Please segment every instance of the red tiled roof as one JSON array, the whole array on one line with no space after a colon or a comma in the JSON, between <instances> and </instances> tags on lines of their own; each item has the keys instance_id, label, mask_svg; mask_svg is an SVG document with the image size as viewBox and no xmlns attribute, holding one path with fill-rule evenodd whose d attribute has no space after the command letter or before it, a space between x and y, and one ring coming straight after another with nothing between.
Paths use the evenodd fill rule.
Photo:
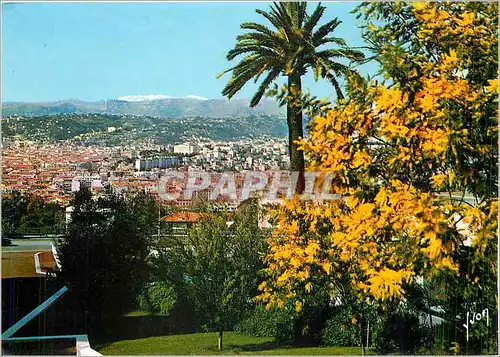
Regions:
<instances>
[{"instance_id":1,"label":"red tiled roof","mask_svg":"<svg viewBox=\"0 0 500 357\"><path fill-rule=\"evenodd\" d=\"M205 214L194 212L177 212L165 217L161 218L161 221L168 222L185 222L194 223L201 219L204 215Z\"/></svg>"}]
</instances>

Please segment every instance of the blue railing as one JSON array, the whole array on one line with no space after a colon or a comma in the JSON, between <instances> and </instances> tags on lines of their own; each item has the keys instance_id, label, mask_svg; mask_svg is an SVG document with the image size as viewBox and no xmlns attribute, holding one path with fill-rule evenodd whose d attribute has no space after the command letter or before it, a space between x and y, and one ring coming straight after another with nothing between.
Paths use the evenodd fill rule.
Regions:
<instances>
[{"instance_id":1,"label":"blue railing","mask_svg":"<svg viewBox=\"0 0 500 357\"><path fill-rule=\"evenodd\" d=\"M91 349L88 339L88 335L64 335L42 336L34 336L12 337L15 333L30 321L44 311L65 293L68 289L65 285L53 295L17 322L2 333L2 341L11 342L21 342L38 341L60 339L76 339L77 355L100 355L98 352ZM81 349L82 353L77 352Z\"/></svg>"}]
</instances>

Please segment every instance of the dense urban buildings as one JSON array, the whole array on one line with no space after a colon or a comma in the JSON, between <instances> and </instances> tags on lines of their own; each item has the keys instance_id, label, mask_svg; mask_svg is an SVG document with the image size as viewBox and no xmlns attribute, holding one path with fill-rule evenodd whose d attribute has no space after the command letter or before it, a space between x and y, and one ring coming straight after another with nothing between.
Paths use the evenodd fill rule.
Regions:
<instances>
[{"instance_id":1,"label":"dense urban buildings","mask_svg":"<svg viewBox=\"0 0 500 357\"><path fill-rule=\"evenodd\" d=\"M27 192L40 196L48 202L68 203L74 192L86 186L96 193L107 188L119 193L138 189L150 192L158 197L159 178L170 171L186 172L190 171L223 172L233 172L283 170L288 167L288 157L286 139L273 137L254 139L245 139L229 141L216 141L204 138L200 138L195 141L178 143L155 143L149 140L143 140L131 146L82 146L69 141L48 144L11 137L4 140L2 192L7 195L14 191ZM197 192L192 199L180 199L170 204L181 206L190 206L192 200L205 198L203 192Z\"/></svg>"}]
</instances>

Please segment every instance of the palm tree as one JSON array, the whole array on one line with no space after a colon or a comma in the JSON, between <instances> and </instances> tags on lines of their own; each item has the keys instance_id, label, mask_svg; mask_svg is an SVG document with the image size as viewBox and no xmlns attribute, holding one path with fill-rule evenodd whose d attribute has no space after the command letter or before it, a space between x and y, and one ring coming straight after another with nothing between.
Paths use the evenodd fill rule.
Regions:
<instances>
[{"instance_id":1,"label":"palm tree","mask_svg":"<svg viewBox=\"0 0 500 357\"><path fill-rule=\"evenodd\" d=\"M264 17L272 24L272 29L257 23L242 23L240 28L251 31L236 37L237 45L227 53L227 60L231 61L241 55L245 55L237 65L219 74L218 77L232 71L232 76L221 93L230 99L252 78L256 83L262 74L266 74L257 91L249 103L251 107L256 106L274 81L281 76L287 77L287 92L301 99L302 87L301 78L311 68L316 80L321 77L330 81L334 87L338 98L344 98L337 78L347 75L350 70L348 66L340 62L345 59L356 62L360 61L365 57L361 52L348 48L344 40L330 35L341 22L336 18L318 27L319 22L326 8L319 3L311 15L307 14L307 2L274 2L268 12L257 8L256 12ZM303 152L298 150L295 140L303 136L303 128L302 115L303 105L289 99L287 103L287 119L289 138L290 170L300 172L296 191L300 193L304 187L304 159ZM324 48L328 44L334 44L337 48Z\"/></svg>"}]
</instances>

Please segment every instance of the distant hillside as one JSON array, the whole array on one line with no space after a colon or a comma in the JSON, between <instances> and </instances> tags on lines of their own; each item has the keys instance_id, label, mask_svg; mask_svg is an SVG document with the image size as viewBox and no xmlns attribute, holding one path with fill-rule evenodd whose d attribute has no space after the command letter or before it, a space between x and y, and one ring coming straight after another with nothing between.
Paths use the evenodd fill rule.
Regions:
<instances>
[{"instance_id":1,"label":"distant hillside","mask_svg":"<svg viewBox=\"0 0 500 357\"><path fill-rule=\"evenodd\" d=\"M73 113L82 114L96 113L103 114L114 114L147 116L165 118L172 118L193 117L197 116L217 118L256 115L275 115L284 112L284 108L279 108L275 101L269 100L264 100L254 108L249 108L248 100L201 100L194 98L169 98L165 99L137 101L112 100L93 102L70 100L42 103L30 103L12 102L2 103L2 116L6 117L15 115L36 117L46 115L69 114Z\"/></svg>"},{"instance_id":2,"label":"distant hillside","mask_svg":"<svg viewBox=\"0 0 500 357\"><path fill-rule=\"evenodd\" d=\"M19 102L8 102L2 103L2 116L4 117L16 115L25 116L42 116L47 115L68 114L77 113L81 114L92 113L105 113L107 108L106 101L94 102L88 102L72 100L64 100L66 101L49 102L45 103Z\"/></svg>"},{"instance_id":3,"label":"distant hillside","mask_svg":"<svg viewBox=\"0 0 500 357\"><path fill-rule=\"evenodd\" d=\"M115 114L60 114L35 117L19 116L3 117L2 122L2 135L4 139L15 136L19 138L40 142L52 142L66 140L81 144L90 144L107 146L124 145L131 145L142 139L151 139L158 143L173 143L185 141L193 137L204 138L215 140L236 140L245 138L286 137L287 133L286 118L281 115L262 115L240 116L222 118L196 117L168 119L142 116ZM114 130L109 130L112 126Z\"/></svg>"}]
</instances>

